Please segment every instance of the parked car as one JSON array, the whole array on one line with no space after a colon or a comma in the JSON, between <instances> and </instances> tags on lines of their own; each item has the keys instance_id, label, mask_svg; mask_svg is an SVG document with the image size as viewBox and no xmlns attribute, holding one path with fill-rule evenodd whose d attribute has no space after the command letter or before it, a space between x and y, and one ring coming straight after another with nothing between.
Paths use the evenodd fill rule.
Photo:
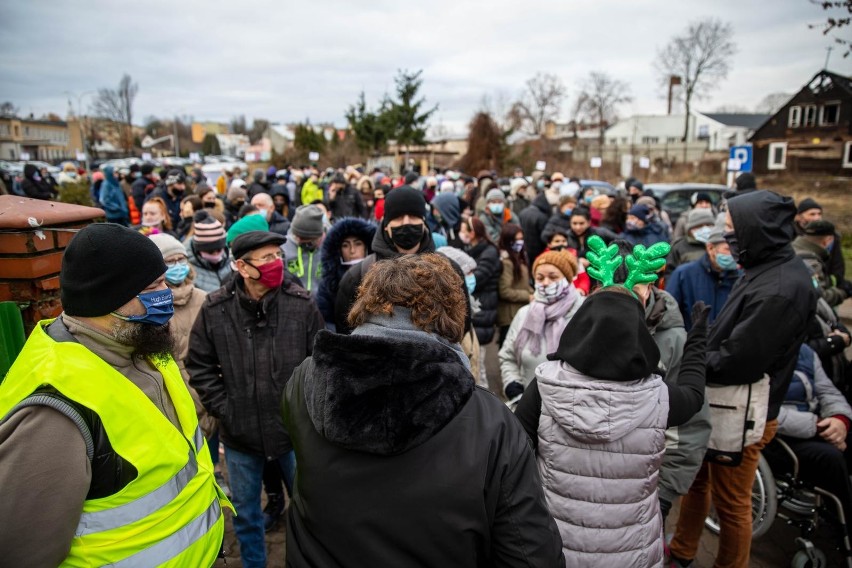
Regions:
<instances>
[{"instance_id":1,"label":"parked car","mask_svg":"<svg viewBox=\"0 0 852 568\"><path fill-rule=\"evenodd\" d=\"M692 195L699 192L707 193L716 207L722 201L724 194L731 190L727 186L719 184L685 183L651 183L643 185L646 190L651 190L660 201L662 207L668 214L673 224L677 222L678 217L684 212L689 210L692 206L691 199Z\"/></svg>"}]
</instances>

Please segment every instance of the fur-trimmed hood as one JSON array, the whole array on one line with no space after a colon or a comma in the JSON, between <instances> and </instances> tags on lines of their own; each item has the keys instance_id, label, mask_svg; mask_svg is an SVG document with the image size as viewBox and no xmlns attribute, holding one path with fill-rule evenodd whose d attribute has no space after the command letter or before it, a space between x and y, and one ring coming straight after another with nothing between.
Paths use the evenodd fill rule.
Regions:
<instances>
[{"instance_id":1,"label":"fur-trimmed hood","mask_svg":"<svg viewBox=\"0 0 852 568\"><path fill-rule=\"evenodd\" d=\"M321 249L322 269L322 275L338 274L338 270L342 273L337 276L338 281L344 271L342 268L340 250L344 239L354 236L363 241L366 247L366 256L372 253L372 243L376 230L376 226L364 220L356 218L342 218L334 223L324 239Z\"/></svg>"},{"instance_id":2,"label":"fur-trimmed hood","mask_svg":"<svg viewBox=\"0 0 852 568\"><path fill-rule=\"evenodd\" d=\"M432 340L416 341L367 335L340 335L322 331L316 337L313 354L295 373L303 373L306 406L316 431L328 441L348 449L383 455L400 454L429 440L455 417L471 397L475 387L472 376L452 348Z\"/></svg>"}]
</instances>

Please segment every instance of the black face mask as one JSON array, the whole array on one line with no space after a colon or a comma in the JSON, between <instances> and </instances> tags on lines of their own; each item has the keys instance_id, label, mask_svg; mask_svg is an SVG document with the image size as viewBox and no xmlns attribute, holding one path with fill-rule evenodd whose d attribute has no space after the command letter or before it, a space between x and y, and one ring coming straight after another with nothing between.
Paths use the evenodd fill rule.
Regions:
<instances>
[{"instance_id":1,"label":"black face mask","mask_svg":"<svg viewBox=\"0 0 852 568\"><path fill-rule=\"evenodd\" d=\"M206 208L215 208L216 204L215 202L204 202L203 206Z\"/></svg>"},{"instance_id":2,"label":"black face mask","mask_svg":"<svg viewBox=\"0 0 852 568\"><path fill-rule=\"evenodd\" d=\"M299 245L302 249L308 252L312 252L316 250L317 250L317 244L314 242L306 242Z\"/></svg>"},{"instance_id":3,"label":"black face mask","mask_svg":"<svg viewBox=\"0 0 852 568\"><path fill-rule=\"evenodd\" d=\"M741 260L739 254L738 240L734 231L723 233L723 237L728 244L730 249L730 253L738 262Z\"/></svg>"},{"instance_id":4,"label":"black face mask","mask_svg":"<svg viewBox=\"0 0 852 568\"><path fill-rule=\"evenodd\" d=\"M408 250L412 249L421 242L424 231L424 225L420 224L406 224L391 229L391 239L398 249L403 250Z\"/></svg>"},{"instance_id":5,"label":"black face mask","mask_svg":"<svg viewBox=\"0 0 852 568\"><path fill-rule=\"evenodd\" d=\"M555 246L549 247L549 250L558 252L563 250L566 249L566 245L559 245Z\"/></svg>"}]
</instances>

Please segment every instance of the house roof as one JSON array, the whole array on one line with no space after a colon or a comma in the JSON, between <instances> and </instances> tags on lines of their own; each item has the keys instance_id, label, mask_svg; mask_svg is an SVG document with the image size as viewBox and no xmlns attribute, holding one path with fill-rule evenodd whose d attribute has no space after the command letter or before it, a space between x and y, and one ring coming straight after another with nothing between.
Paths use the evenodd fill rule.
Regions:
<instances>
[{"instance_id":1,"label":"house roof","mask_svg":"<svg viewBox=\"0 0 852 568\"><path fill-rule=\"evenodd\" d=\"M837 74L827 70L822 70L814 76L814 77L806 86L815 92L828 88L831 84L845 91L847 94L852 95L852 78Z\"/></svg>"},{"instance_id":2,"label":"house roof","mask_svg":"<svg viewBox=\"0 0 852 568\"><path fill-rule=\"evenodd\" d=\"M771 115L767 114L726 113L701 113L705 116L727 126L745 127L750 130L756 129L769 119Z\"/></svg>"}]
</instances>

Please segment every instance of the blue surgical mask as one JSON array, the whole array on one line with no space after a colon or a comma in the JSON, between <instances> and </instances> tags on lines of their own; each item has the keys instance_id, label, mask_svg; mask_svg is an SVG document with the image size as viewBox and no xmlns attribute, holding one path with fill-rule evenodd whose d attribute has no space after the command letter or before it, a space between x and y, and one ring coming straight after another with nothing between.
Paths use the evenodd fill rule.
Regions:
<instances>
[{"instance_id":1,"label":"blue surgical mask","mask_svg":"<svg viewBox=\"0 0 852 568\"><path fill-rule=\"evenodd\" d=\"M489 210L492 214L497 215L499 215L503 213L504 209L504 205L501 203L493 203L488 205Z\"/></svg>"},{"instance_id":2,"label":"blue surgical mask","mask_svg":"<svg viewBox=\"0 0 852 568\"><path fill-rule=\"evenodd\" d=\"M142 315L125 316L114 312L110 313L121 320L160 326L165 325L171 318L174 312L173 297L171 290L166 289L164 290L158 290L144 293L140 293L137 297L146 309L146 313Z\"/></svg>"},{"instance_id":3,"label":"blue surgical mask","mask_svg":"<svg viewBox=\"0 0 852 568\"><path fill-rule=\"evenodd\" d=\"M704 226L697 229L692 233L695 240L701 243L707 243L708 240L713 229L713 227L709 226Z\"/></svg>"},{"instance_id":4,"label":"blue surgical mask","mask_svg":"<svg viewBox=\"0 0 852 568\"><path fill-rule=\"evenodd\" d=\"M471 295L474 291L476 286L476 280L475 275L471 274L465 276L465 282L468 290Z\"/></svg>"},{"instance_id":5,"label":"blue surgical mask","mask_svg":"<svg viewBox=\"0 0 852 568\"><path fill-rule=\"evenodd\" d=\"M717 253L716 256L716 262L719 267L723 270L733 270L737 268L737 263L733 256L729 254Z\"/></svg>"},{"instance_id":6,"label":"blue surgical mask","mask_svg":"<svg viewBox=\"0 0 852 568\"><path fill-rule=\"evenodd\" d=\"M570 207L562 212L563 216L567 218L570 218L572 213L572 209Z\"/></svg>"},{"instance_id":7,"label":"blue surgical mask","mask_svg":"<svg viewBox=\"0 0 852 568\"><path fill-rule=\"evenodd\" d=\"M168 283L174 285L178 285L183 283L190 271L189 265L185 261L183 262L175 263L174 266L168 267L165 276Z\"/></svg>"}]
</instances>

